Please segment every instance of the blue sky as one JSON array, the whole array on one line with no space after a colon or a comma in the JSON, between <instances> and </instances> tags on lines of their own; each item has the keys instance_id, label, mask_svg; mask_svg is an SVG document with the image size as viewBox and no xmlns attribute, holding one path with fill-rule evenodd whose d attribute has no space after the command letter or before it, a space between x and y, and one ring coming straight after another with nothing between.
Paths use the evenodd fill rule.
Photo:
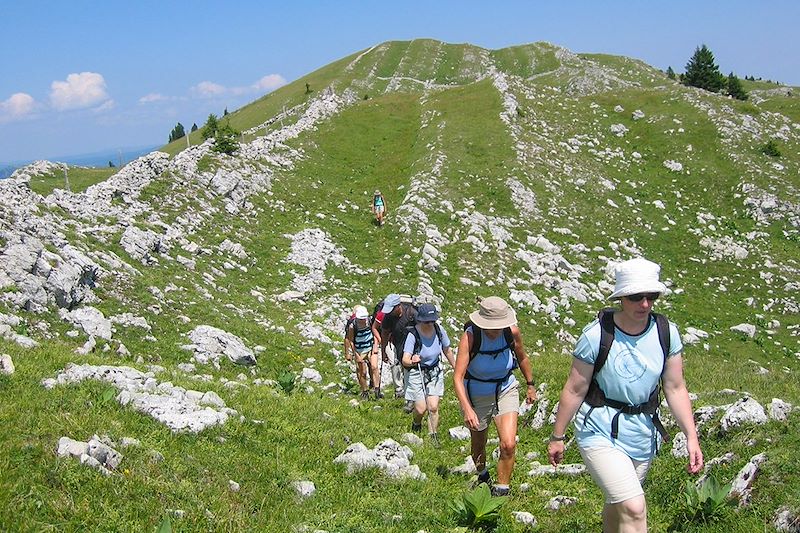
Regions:
<instances>
[{"instance_id":1,"label":"blue sky","mask_svg":"<svg viewBox=\"0 0 800 533\"><path fill-rule=\"evenodd\" d=\"M617 54L639 58L661 69L671 65L679 73L698 44L709 45L722 71L800 85L800 46L795 36L800 10L800 1L671 1L667 2L575 1L409 1L399 2L333 1L160 1L0 0L0 162L26 160L164 143L176 122L201 125L208 113L233 110L280 86L339 58L384 41L432 38L455 43L467 42L491 49L544 40L576 51Z\"/></svg>"}]
</instances>

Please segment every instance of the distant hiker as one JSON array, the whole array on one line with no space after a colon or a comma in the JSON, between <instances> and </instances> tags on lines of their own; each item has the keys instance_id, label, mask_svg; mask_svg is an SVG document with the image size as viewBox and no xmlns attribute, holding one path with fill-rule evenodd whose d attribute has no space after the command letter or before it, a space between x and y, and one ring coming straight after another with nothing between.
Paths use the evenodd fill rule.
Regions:
<instances>
[{"instance_id":1,"label":"distant hiker","mask_svg":"<svg viewBox=\"0 0 800 533\"><path fill-rule=\"evenodd\" d=\"M428 414L428 426L430 438L438 445L439 401L444 393L444 373L440 360L443 354L453 368L455 361L450 348L450 340L443 328L437 322L439 314L434 304L426 303L420 305L417 310L416 324L410 327L405 340L402 361L403 366L407 369L405 388L405 399L414 403L412 431L419 432L422 427L421 422L426 410Z\"/></svg>"},{"instance_id":2,"label":"distant hiker","mask_svg":"<svg viewBox=\"0 0 800 533\"><path fill-rule=\"evenodd\" d=\"M356 305L352 319L348 321L345 334L345 357L348 362L354 357L356 365L355 370L361 393L361 399L368 399L369 395L368 386L368 379L375 385L375 394L376 400L380 395L378 385L377 343L372 331L370 315L364 306Z\"/></svg>"},{"instance_id":3,"label":"distant hiker","mask_svg":"<svg viewBox=\"0 0 800 533\"><path fill-rule=\"evenodd\" d=\"M489 423L493 418L500 441L500 457L497 464L497 483L492 488L493 495L508 495L515 459L518 411L520 406L519 385L512 371L519 366L526 382L526 401L531 404L537 398L530 362L525 351L514 311L502 298L493 296L482 300L477 311L470 314L459 344L454 377L454 386L464 418L464 423L471 431L471 452L478 474L478 482L492 484L486 464L486 446Z\"/></svg>"},{"instance_id":4,"label":"distant hiker","mask_svg":"<svg viewBox=\"0 0 800 533\"><path fill-rule=\"evenodd\" d=\"M417 312L413 305L409 302L402 302L399 294L390 294L384 299L382 309L377 313L372 326L374 335L380 340L382 360L388 364L389 360L386 348L391 341L394 351L394 358L392 366L392 378L395 389L395 398L404 398L404 372L401 362L408 326L415 323ZM411 412L414 403L407 401L405 407L406 412Z\"/></svg>"},{"instance_id":5,"label":"distant hiker","mask_svg":"<svg viewBox=\"0 0 800 533\"><path fill-rule=\"evenodd\" d=\"M690 400L684 380L681 354L683 347L677 327L663 316L652 312L653 304L667 289L659 280L660 266L641 257L620 263L616 268L616 285L610 299L619 301L619 309L602 309L597 319L585 327L576 344L569 376L560 396L559 408L548 448L549 462L555 466L563 460L567 426L574 416L575 436L583 461L594 480L604 493L603 528L604 533L627 531L643 532L647 530L646 503L642 483L660 443L659 433L666 440L666 434L658 417L660 381L671 412L687 439L688 471L694 474L703 468L703 456L699 443Z\"/></svg>"},{"instance_id":6,"label":"distant hiker","mask_svg":"<svg viewBox=\"0 0 800 533\"><path fill-rule=\"evenodd\" d=\"M383 221L386 210L386 204L385 200L383 196L379 190L375 190L373 197L372 206L372 212L374 213L376 221L378 225L383 225Z\"/></svg>"}]
</instances>

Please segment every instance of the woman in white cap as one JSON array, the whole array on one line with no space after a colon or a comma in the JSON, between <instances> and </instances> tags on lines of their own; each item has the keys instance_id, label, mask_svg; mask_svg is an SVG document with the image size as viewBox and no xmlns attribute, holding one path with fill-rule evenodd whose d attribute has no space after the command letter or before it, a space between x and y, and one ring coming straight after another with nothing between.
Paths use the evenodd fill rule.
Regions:
<instances>
[{"instance_id":1,"label":"woman in white cap","mask_svg":"<svg viewBox=\"0 0 800 533\"><path fill-rule=\"evenodd\" d=\"M384 198L381 192L376 189L373 195L372 207L372 211L375 215L376 221L379 226L383 225L383 220L386 210L386 203Z\"/></svg>"},{"instance_id":2,"label":"woman in white cap","mask_svg":"<svg viewBox=\"0 0 800 533\"><path fill-rule=\"evenodd\" d=\"M415 326L411 328L406 337L403 351L402 364L407 369L405 387L405 400L413 402L412 432L421 432L423 416L427 410L429 435L434 444L438 446L439 402L444 393L444 372L440 361L443 354L452 367L455 363L450 347L450 340L445 330L438 324L439 314L435 306L429 303L422 303L418 309Z\"/></svg>"},{"instance_id":3,"label":"woman in white cap","mask_svg":"<svg viewBox=\"0 0 800 533\"><path fill-rule=\"evenodd\" d=\"M479 482L491 484L491 479L486 464L486 444L489 424L493 418L500 441L500 457L497 464L497 483L492 488L493 495L508 495L515 459L518 411L520 406L519 385L512 371L519 366L526 383L526 402L531 403L537 398L530 363L526 354L514 311L502 298L493 296L480 301L478 311L471 313L460 341L454 375L454 387L461 406L465 424L471 431L471 454L477 470Z\"/></svg>"},{"instance_id":4,"label":"woman in white cap","mask_svg":"<svg viewBox=\"0 0 800 533\"><path fill-rule=\"evenodd\" d=\"M653 304L667 289L659 280L660 266L641 257L620 263L616 268L616 286L610 298L619 301L620 308L602 311L597 319L585 327L576 345L569 377L561 393L558 412L548 447L549 462L555 466L563 460L567 426L575 417L575 438L585 465L604 494L603 532L647 532L646 504L642 484L662 437L667 437L658 419L659 381L676 422L687 438L688 472L695 474L703 468L703 460L688 392L684 381L681 354L683 346L676 326L661 315L652 313Z\"/></svg>"},{"instance_id":5,"label":"woman in white cap","mask_svg":"<svg viewBox=\"0 0 800 533\"><path fill-rule=\"evenodd\" d=\"M370 321L370 316L366 308L361 305L355 305L352 319L347 322L345 340L345 357L348 362L355 358L355 369L362 399L369 399L368 382L371 381L375 387L375 395L377 400L380 394L378 383L378 368L377 353L378 343L373 334Z\"/></svg>"}]
</instances>

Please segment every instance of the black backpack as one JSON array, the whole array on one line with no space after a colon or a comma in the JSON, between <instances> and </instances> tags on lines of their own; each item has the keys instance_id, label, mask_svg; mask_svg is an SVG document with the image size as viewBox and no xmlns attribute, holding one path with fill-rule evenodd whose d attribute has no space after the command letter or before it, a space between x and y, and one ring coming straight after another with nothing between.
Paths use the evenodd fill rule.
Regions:
<instances>
[{"instance_id":1,"label":"black backpack","mask_svg":"<svg viewBox=\"0 0 800 533\"><path fill-rule=\"evenodd\" d=\"M411 334L415 337L415 342L412 354L419 354L422 347L422 342L420 334L416 327L416 323L410 324L406 327L407 333ZM442 331L438 323L434 322L434 327L437 338L438 337L440 344L443 344L443 336ZM426 367L420 367L424 369Z\"/></svg>"},{"instance_id":2,"label":"black backpack","mask_svg":"<svg viewBox=\"0 0 800 533\"><path fill-rule=\"evenodd\" d=\"M480 348L482 341L482 330L470 320L465 323L463 329L472 328L473 341L470 350L469 357L470 363L478 353L495 357L506 350L506 348L510 349L513 361L512 367L503 377L496 379L485 380L477 378L470 373L468 368L465 375L466 381L465 386L470 403L474 405L471 394L469 384L470 380L495 383L495 403L499 402L499 394L501 386L512 373L514 369L519 367L515 349L515 343L511 327L507 327L503 329L503 335L507 345L497 350L485 351L481 351Z\"/></svg>"},{"instance_id":3,"label":"black backpack","mask_svg":"<svg viewBox=\"0 0 800 533\"><path fill-rule=\"evenodd\" d=\"M619 410L612 419L611 437L615 440L618 436L619 417L621 413L630 414L638 414L643 413L651 415L654 425L664 441L668 440L669 436L659 418L657 410L660 403L660 395L661 387L659 382L651 393L647 402L636 405L631 405L615 400L607 398L597 382L596 376L605 363L614 340L615 325L613 320L615 308L604 308L597 314L601 329L599 352L594 365L591 381L586 395L584 399L591 407L586 416L587 420L594 407L607 406ZM662 374L669 354L670 340L669 322L663 314L651 313L656 323L660 345L663 353Z\"/></svg>"},{"instance_id":4,"label":"black backpack","mask_svg":"<svg viewBox=\"0 0 800 533\"><path fill-rule=\"evenodd\" d=\"M507 327L503 329L503 333L507 346L497 350L486 352L481 352L480 348L482 341L482 329L476 325L471 320L464 323L463 330L465 331L470 327L472 328L473 340L472 345L470 348L470 362L479 353L496 356L507 348L506 347L510 348L513 357L515 362L514 367L518 366L516 360L515 343L511 327Z\"/></svg>"}]
</instances>

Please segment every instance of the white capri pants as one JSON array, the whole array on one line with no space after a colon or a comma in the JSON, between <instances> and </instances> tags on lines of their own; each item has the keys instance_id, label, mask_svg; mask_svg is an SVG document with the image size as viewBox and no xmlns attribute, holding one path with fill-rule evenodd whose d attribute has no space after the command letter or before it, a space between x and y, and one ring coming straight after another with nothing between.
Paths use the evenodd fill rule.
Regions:
<instances>
[{"instance_id":1,"label":"white capri pants","mask_svg":"<svg viewBox=\"0 0 800 533\"><path fill-rule=\"evenodd\" d=\"M632 459L620 449L609 446L605 447L578 448L586 466L595 482L600 488L604 494L606 504L616 504L644 494L642 485L652 461L637 461Z\"/></svg>"}]
</instances>

